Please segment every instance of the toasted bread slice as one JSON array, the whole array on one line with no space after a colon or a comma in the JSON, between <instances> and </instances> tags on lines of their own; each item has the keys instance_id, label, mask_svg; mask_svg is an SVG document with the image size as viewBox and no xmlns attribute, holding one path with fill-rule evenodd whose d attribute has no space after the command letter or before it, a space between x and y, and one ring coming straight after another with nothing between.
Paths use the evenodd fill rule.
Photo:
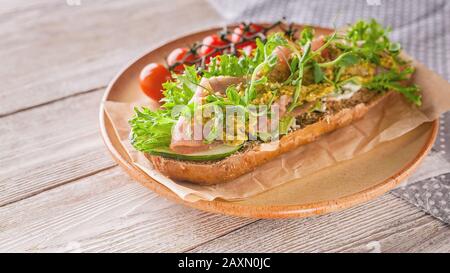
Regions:
<instances>
[{"instance_id":1,"label":"toasted bread slice","mask_svg":"<svg viewBox=\"0 0 450 273\"><path fill-rule=\"evenodd\" d=\"M201 185L212 185L227 182L252 171L257 167L282 154L293 150L302 145L312 142L320 136L346 126L361 118L373 107L389 96L391 92L380 94L367 90L359 90L352 98L338 102L330 102L329 111L323 114L316 116L298 116L297 121L300 117L300 128L285 135L280 138L278 146L274 150L261 149L261 144L254 144L226 158L216 161L210 161L200 162L176 160L154 155L146 154L146 156L161 173L173 179L190 182Z\"/></svg>"}]
</instances>

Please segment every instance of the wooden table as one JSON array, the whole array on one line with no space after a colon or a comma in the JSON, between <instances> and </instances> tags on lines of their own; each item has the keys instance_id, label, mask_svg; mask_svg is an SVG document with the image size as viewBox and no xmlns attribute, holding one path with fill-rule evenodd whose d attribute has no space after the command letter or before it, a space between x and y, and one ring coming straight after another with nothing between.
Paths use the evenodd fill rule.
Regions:
<instances>
[{"instance_id":1,"label":"wooden table","mask_svg":"<svg viewBox=\"0 0 450 273\"><path fill-rule=\"evenodd\" d=\"M450 252L450 228L407 202L388 194L363 205L337 213L307 219L267 220L244 219L208 213L180 206L158 196L131 179L113 161L106 150L99 135L98 114L99 102L106 85L119 70L132 59L157 45L181 35L223 23L223 18L204 0L148 1L141 0L123 1L48 0L36 1L4 0L0 5L0 251L57 252L114 252L118 251L177 252L269 252L276 251L299 252L404 252Z\"/></svg>"}]
</instances>

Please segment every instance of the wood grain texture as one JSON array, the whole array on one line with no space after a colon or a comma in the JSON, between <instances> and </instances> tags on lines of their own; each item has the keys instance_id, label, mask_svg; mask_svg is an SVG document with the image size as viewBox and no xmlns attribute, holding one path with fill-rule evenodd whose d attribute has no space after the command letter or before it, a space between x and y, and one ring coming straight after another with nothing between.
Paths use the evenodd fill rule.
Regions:
<instances>
[{"instance_id":1,"label":"wood grain texture","mask_svg":"<svg viewBox=\"0 0 450 273\"><path fill-rule=\"evenodd\" d=\"M0 205L12 202L56 186L110 167L115 165L104 146L99 136L97 120L98 116L97 108L100 102L101 90L92 93L80 95L41 107L28 110L9 116L0 119L1 126L0 131L0 166Z\"/></svg>"},{"instance_id":2,"label":"wood grain texture","mask_svg":"<svg viewBox=\"0 0 450 273\"><path fill-rule=\"evenodd\" d=\"M74 94L106 86L109 81L125 64L153 47L183 34L220 24L221 18L205 1L195 0L177 0L173 1L153 0L107 1L103 0L89 1L81 1L81 6L70 6L64 1L57 0L47 1L22 1L8 0L1 3L0 18L0 58L2 62L0 69L0 99L1 103L0 116L59 99ZM167 14L172 18L170 21Z\"/></svg>"},{"instance_id":3,"label":"wood grain texture","mask_svg":"<svg viewBox=\"0 0 450 273\"><path fill-rule=\"evenodd\" d=\"M213 252L219 249L226 252L374 252L378 251L387 252L450 252L450 229L447 225L416 209L410 204L390 194L386 194L379 198L360 206L327 215L305 219L291 220L260 220L239 230L195 248L191 252Z\"/></svg>"},{"instance_id":4,"label":"wood grain texture","mask_svg":"<svg viewBox=\"0 0 450 273\"><path fill-rule=\"evenodd\" d=\"M378 250L385 252L414 251L435 251L448 252L450 231L447 226L411 206L404 201L388 194L361 206L340 212L314 218L290 220L255 220L225 216L198 211L175 204L160 197L128 178L118 166L110 169L0 208L0 251L17 252L140 252L144 251L155 252L230 252L234 251L243 252L372 252Z\"/></svg>"},{"instance_id":5,"label":"wood grain texture","mask_svg":"<svg viewBox=\"0 0 450 273\"><path fill-rule=\"evenodd\" d=\"M45 192L18 202L0 208L0 251L15 252L68 252L72 251L95 252L139 252L143 251L158 252L186 251L198 245L230 232L254 221L252 220L207 213L181 206L160 197L129 178L119 167L116 167Z\"/></svg>"},{"instance_id":6,"label":"wood grain texture","mask_svg":"<svg viewBox=\"0 0 450 273\"><path fill-rule=\"evenodd\" d=\"M0 166L0 206L72 180L115 165L105 150L98 134L98 107L100 100L100 93L114 75L129 61L152 47L172 39L181 34L217 23L220 19L204 1L188 0L169 3L165 1L102 1L82 2L82 6L69 6L63 1L2 2L0 14L13 20L2 20L0 26L0 57L5 63L0 68L0 116L38 105L43 107L5 117L0 119ZM178 20L166 20L166 13L173 15ZM183 12L188 6L191 12ZM80 96L71 98L75 93ZM48 13L53 16L41 16ZM162 25L155 22L167 22Z\"/></svg>"}]
</instances>

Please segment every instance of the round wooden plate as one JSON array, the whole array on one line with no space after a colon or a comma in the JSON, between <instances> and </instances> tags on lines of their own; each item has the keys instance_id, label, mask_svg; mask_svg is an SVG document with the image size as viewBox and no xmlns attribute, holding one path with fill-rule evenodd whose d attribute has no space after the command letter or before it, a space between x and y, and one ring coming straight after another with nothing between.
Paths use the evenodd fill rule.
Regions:
<instances>
[{"instance_id":1,"label":"round wooden plate","mask_svg":"<svg viewBox=\"0 0 450 273\"><path fill-rule=\"evenodd\" d=\"M189 202L184 201L167 188L151 178L140 170L132 166L129 159L113 129L110 121L105 113L102 102L100 109L100 125L102 138L117 163L121 166L135 179L150 189L161 195L184 205L202 210L236 216L260 218L283 218L304 217L326 213L350 207L374 198L392 189L408 176L426 155L433 145L437 132L437 121L424 124L407 134L395 140L382 144L375 149L351 160L345 161L325 169L305 178L294 180L274 189L242 201L230 202L221 200ZM186 36L165 44L151 51L130 64L110 83L103 97L103 101L131 102L146 99L139 88L138 77L140 70L147 64L151 62L164 63L164 58L175 48L188 45L200 40L205 36L221 29L217 28ZM316 33L323 34L330 33L329 29L316 28Z\"/></svg>"}]
</instances>

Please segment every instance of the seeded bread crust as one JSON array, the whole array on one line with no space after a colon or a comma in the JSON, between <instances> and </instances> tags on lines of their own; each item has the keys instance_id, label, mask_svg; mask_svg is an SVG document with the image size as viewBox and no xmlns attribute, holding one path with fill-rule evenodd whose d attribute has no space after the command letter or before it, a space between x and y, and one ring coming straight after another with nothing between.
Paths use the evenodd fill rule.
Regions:
<instances>
[{"instance_id":1,"label":"seeded bread crust","mask_svg":"<svg viewBox=\"0 0 450 273\"><path fill-rule=\"evenodd\" d=\"M312 142L320 136L346 126L357 120L362 118L370 109L385 99L390 96L391 92L380 94L366 90L361 90L350 99L338 103L334 102L329 106L329 111L323 114L319 114L315 117L306 116L297 117L297 121L303 118L304 122L300 121L300 128L280 138L278 147L273 150L262 150L260 144L252 145L243 151L234 154L228 157L218 161L199 162L178 160L147 154L146 156L161 173L172 179L190 182L201 185L212 185L227 182L252 171L257 167L282 154L291 151L300 146Z\"/></svg>"}]
</instances>

